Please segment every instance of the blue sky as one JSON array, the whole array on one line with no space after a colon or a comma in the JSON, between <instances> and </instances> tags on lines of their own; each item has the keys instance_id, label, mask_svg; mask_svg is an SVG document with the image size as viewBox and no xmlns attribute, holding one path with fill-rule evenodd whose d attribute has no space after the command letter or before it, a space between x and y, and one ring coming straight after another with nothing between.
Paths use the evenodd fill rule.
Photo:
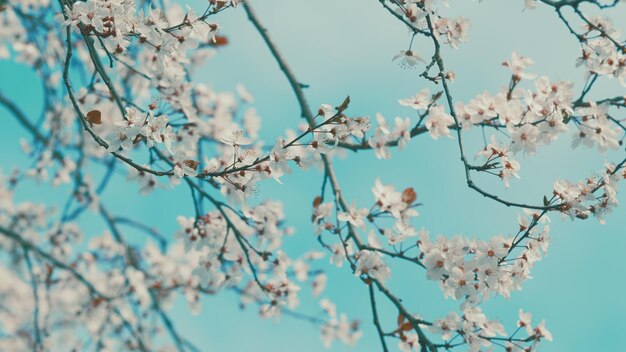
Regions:
<instances>
[{"instance_id":1,"label":"blue sky","mask_svg":"<svg viewBox=\"0 0 626 352\"><path fill-rule=\"evenodd\" d=\"M437 88L418 78L419 70L403 70L390 59L408 44L407 31L374 0L294 1L264 0L253 3L299 79L311 87L305 90L311 105L339 103L347 95L351 95L350 115L411 116L412 111L396 103L428 86L434 92ZM494 298L482 307L492 317L501 319L511 330L520 307L533 313L536 321L544 317L556 340L543 346L543 351L613 351L621 341L621 333L626 323L626 305L621 294L626 288L626 266L621 259L626 248L624 229L625 209L619 207L603 226L593 219L573 222L551 215L553 243L546 258L537 264L521 292L515 292L510 299ZM456 143L452 138L434 141L424 134L402 151L393 150L392 160L377 160L371 152L352 154L334 162L345 197L365 207L374 200L370 190L376 178L399 189L412 186L423 204L415 223L435 234L462 234L484 238L497 234L508 234L516 229L518 211L489 201L466 187ZM579 47L552 11L546 8L523 12L523 1L490 1L476 2L452 2L452 8L443 10L445 14L466 16L472 20L468 43L455 50L447 49L443 52L447 67L456 73L456 81L451 87L454 98L465 102L484 91L495 92L508 83L508 73L500 65L514 50L537 61L529 71L558 79L574 80L579 91L583 72L573 66ZM235 83L243 83L255 97L255 106L264 123L260 134L270 142L299 123L299 108L286 80L258 35L240 8L216 17L230 43L195 78L220 90L234 90ZM206 351L322 351L318 330L307 323L284 317L279 323L259 319L253 309L239 311L236 296L228 292L204 299L202 314L192 317L181 303L172 312L181 332ZM550 192L555 177L578 180L601 168L604 161L618 160L612 153L598 157L596 150L571 150L569 136L562 136L559 141L530 158L522 158L521 180L513 180L508 191L497 180L478 177L480 184L509 199L534 203ZM117 176L102 201L118 212L133 214L170 235L176 230L176 216L194 214L185 186L148 197L135 196L136 187ZM262 184L258 199L273 198L284 202L289 225L296 227L296 236L287 239L286 249L293 254L319 247L310 228L310 205L321 184L321 173L313 171L284 177L282 186L270 180ZM331 351L379 351L379 345L371 321L367 288L347 270L330 268L326 296L338 304L339 310L361 319L365 336L354 349L335 344ZM432 320L458 308L458 302L444 299L436 283L427 281L421 269L395 265L390 287L404 299L410 310ZM12 98L33 118L40 115L41 93L32 71L21 65L0 61L0 91ZM28 137L7 112L0 108L0 161L5 173L11 165L26 166L30 163L19 150L18 136ZM52 205L64 202L67 189L52 189L27 182L19 189L17 200L40 200ZM589 96L624 94L623 88L611 81L602 83ZM465 140L469 155L481 148L482 136L469 132ZM307 291L301 296L303 313L320 312ZM417 37L414 48L426 58L431 54L429 41ZM383 303L382 320L392 327L397 311ZM105 227L96 221L83 221L88 233L100 234ZM626 19L624 7L613 13L614 18ZM201 11L204 2L196 1L191 7Z\"/></svg>"}]
</instances>

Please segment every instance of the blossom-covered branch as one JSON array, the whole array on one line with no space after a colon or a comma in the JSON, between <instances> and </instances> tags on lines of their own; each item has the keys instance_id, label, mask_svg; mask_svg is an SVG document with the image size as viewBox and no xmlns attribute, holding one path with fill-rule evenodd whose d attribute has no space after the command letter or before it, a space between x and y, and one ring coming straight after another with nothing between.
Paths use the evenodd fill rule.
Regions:
<instances>
[{"instance_id":1,"label":"blossom-covered branch","mask_svg":"<svg viewBox=\"0 0 626 352\"><path fill-rule=\"evenodd\" d=\"M400 97L393 121L373 110L369 116L352 114L362 102L351 99L349 90L329 103L312 101L250 0L210 0L197 12L178 3L125 0L48 1L31 0L14 3L0 2L0 58L30 67L42 84L41 116L36 116L8 89L0 90L0 105L28 136L18 142L27 158L19 165L1 165L0 194L0 350L73 350L199 351L170 313L174 301L183 297L192 312L199 313L204 297L236 294L242 307L255 308L262 318L293 317L318 327L325 347L336 341L354 345L363 335L358 322L369 316L381 350L433 352L450 349L528 351L553 338L544 321L536 322L523 309L510 325L488 317L481 307L493 296L509 297L522 289L535 264L545 257L550 244L549 217L558 216L578 221L593 217L603 223L618 203L618 183L626 177L626 158L623 154L626 97L620 90L604 96L595 95L601 82L611 80L626 86L626 50L619 26L624 20L594 15L622 6L620 1L564 0L523 1L527 10L546 5L581 52L570 64L581 68L582 86L532 73L533 60L515 51L501 63L508 75L498 92L485 92L465 102L457 100L456 76L446 57L471 38L469 18L447 16L447 1L377 0L380 12L406 31L407 46L388 56L417 79L415 89ZM397 189L373 173L370 204L357 204L335 169L339 155L373 152L378 159L391 159L418 138L453 139L463 170L459 176L470 189L500 205L521 210L510 231L485 237L430 235L429 230L416 225L422 203L417 194L424 185L416 183ZM198 70L230 43L229 31L218 23L223 12L242 11L286 79L301 113L284 123L295 127L268 140L261 138L262 120L254 106L255 96L239 83L234 93L215 90L198 78ZM478 183L478 175L493 175L506 188L519 186L513 180L523 177L522 161L570 134L572 148L584 147L619 157L582 181L556 179L541 199L513 200ZM279 200L258 188L263 182L283 182L295 169L320 174L321 185L311 207L311 231L319 246L298 252L283 244L294 232ZM163 214L179 224L174 235L157 227L159 222L111 207L110 188L122 180L145 196L164 191L186 195L188 212ZM459 302L458 309L431 318L412 311L417 302L438 299L392 291L395 268L402 265L440 287L442 296ZM368 298L361 316L349 318L325 293L326 284L333 285L327 271L346 267ZM66 192L65 198L54 204L21 200L30 181ZM309 291L319 311L305 312L302 291ZM481 130L483 146L472 151L472 130ZM423 41L433 52L419 54L415 48Z\"/></svg>"}]
</instances>

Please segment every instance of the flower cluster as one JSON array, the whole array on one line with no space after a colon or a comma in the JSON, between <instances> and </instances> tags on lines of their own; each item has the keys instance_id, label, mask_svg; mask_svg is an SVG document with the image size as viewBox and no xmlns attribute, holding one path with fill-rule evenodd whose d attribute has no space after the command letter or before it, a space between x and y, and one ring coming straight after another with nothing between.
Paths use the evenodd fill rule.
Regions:
<instances>
[{"instance_id":1,"label":"flower cluster","mask_svg":"<svg viewBox=\"0 0 626 352\"><path fill-rule=\"evenodd\" d=\"M552 335L549 330L545 327L545 320L533 327L532 324L532 315L520 309L519 314L519 319L517 323L518 329L511 335L507 334L504 326L498 320L489 320L479 307L465 304L462 307L463 314L460 316L453 312L442 318L435 320L432 325L427 328L430 332L441 336L443 340L450 341L456 336L463 336L464 341L468 344L468 351L480 351L494 347L495 342L506 351L514 351L518 352L530 350L535 350L536 346L543 340L552 341ZM526 332L527 337L516 336L522 328ZM405 351L419 350L416 348L410 349L406 347ZM531 342L527 347L523 347L523 343ZM500 345L500 341L507 341L504 345Z\"/></svg>"},{"instance_id":2,"label":"flower cluster","mask_svg":"<svg viewBox=\"0 0 626 352\"><path fill-rule=\"evenodd\" d=\"M336 305L327 299L320 300L320 306L328 317L329 318L328 322L324 323L321 328L321 336L323 344L327 348L331 347L333 341L338 340L346 344L353 345L362 337L362 333L359 328L359 320L349 321L345 313L338 315Z\"/></svg>"},{"instance_id":3,"label":"flower cluster","mask_svg":"<svg viewBox=\"0 0 626 352\"><path fill-rule=\"evenodd\" d=\"M490 241L484 241L457 236L450 239L439 237L433 242L426 231L421 231L419 240L420 256L427 271L427 276L430 280L439 281L444 294L455 299L464 299L469 302L476 303L481 302L494 294L499 294L505 297L509 297L511 292L521 289L521 283L528 278L532 266L545 255L550 242L549 227L545 227L540 231L520 221L520 234L515 237L494 236ZM524 249L516 255L517 259L507 260L510 254L519 244L519 238L528 238Z\"/></svg>"},{"instance_id":4,"label":"flower cluster","mask_svg":"<svg viewBox=\"0 0 626 352\"><path fill-rule=\"evenodd\" d=\"M550 241L548 226L538 230L538 223L547 219L538 213L529 213L530 220L520 216L518 233L514 237L496 236L487 241L458 236L450 238L440 236L433 242L425 230L416 231L408 221L418 213L414 210L416 195L411 187L399 192L377 180L373 191L376 201L374 206L369 210L352 205L337 213L337 219L342 225L338 228L333 225L333 202L323 203L320 198L314 201L313 223L317 234L327 233L332 237L348 227L349 238L354 238L355 242L343 242L326 246L339 263L346 261L353 263L353 272L368 284L385 285L391 275L391 269L383 260L383 255L392 251L394 257L417 263L424 267L428 278L439 282L445 296L463 300L461 307L462 315L452 313L427 325L430 332L441 336L445 342L460 336L473 352L492 345L492 339L507 336L512 339L518 334L507 335L503 325L495 320L489 320L478 306L495 294L509 297L512 291L520 290L522 282L529 278L532 266L545 255ZM405 351L421 350L420 338L417 333L407 331L413 329L413 324L419 325L422 318L414 316L412 321L406 321L401 313L395 334L400 338L399 349ZM529 328L527 341L533 347L542 339L551 340L551 336L542 323L534 329ZM417 243L420 252L414 256L408 255L412 245L403 250L395 246L414 236L419 236ZM366 246L359 238L359 232L365 230L368 221L377 231L371 231ZM389 215L396 221L393 229L384 226L381 215ZM377 238L376 232L385 236L391 249L387 249ZM355 253L352 243L360 250ZM529 317L525 324L530 327Z\"/></svg>"},{"instance_id":5,"label":"flower cluster","mask_svg":"<svg viewBox=\"0 0 626 352\"><path fill-rule=\"evenodd\" d=\"M582 52L581 56L576 61L576 66L584 66L589 75L599 75L613 77L619 80L622 85L626 86L626 53L624 50L623 40L620 40L620 31L615 28L611 20L606 17L595 16L588 19L582 16L584 21L582 28L583 32L578 34L586 45L581 46Z\"/></svg>"},{"instance_id":6,"label":"flower cluster","mask_svg":"<svg viewBox=\"0 0 626 352\"><path fill-rule=\"evenodd\" d=\"M237 5L236 1L222 2L207 10L203 16L199 16L191 10L184 12L179 6L166 13L159 10L151 9L145 12L137 12L134 0L115 1L97 0L89 0L85 2L78 2L64 9L66 19L65 23L79 30L83 36L94 34L102 42L107 53L122 62L132 63L135 59L142 68L141 75L148 76L152 87L157 88L174 107L181 110L190 118L196 117L196 110L193 106L191 96L192 92L191 87L186 81L186 66L193 60L186 55L189 50L209 46L216 43L219 25L207 21L208 15L227 7ZM137 48L141 48L140 53L135 53Z\"/></svg>"},{"instance_id":7,"label":"flower cluster","mask_svg":"<svg viewBox=\"0 0 626 352\"><path fill-rule=\"evenodd\" d=\"M520 164L517 160L513 158L509 146L502 145L496 140L495 136L492 136L490 144L486 145L487 146L476 155L484 158L485 160L484 164L479 167L483 170L497 170L497 176L501 178L506 188L509 188L509 180L511 177L520 178L519 174Z\"/></svg>"},{"instance_id":8,"label":"flower cluster","mask_svg":"<svg viewBox=\"0 0 626 352\"><path fill-rule=\"evenodd\" d=\"M598 173L597 177L591 177L586 180L577 183L561 180L556 180L553 186L553 193L557 200L561 202L559 208L563 215L572 218L586 219L591 215L595 216L601 223L604 223L606 215L610 214L615 207L619 204L617 197L617 186L618 182L626 177L626 173L613 164L607 164L604 170ZM603 193L599 196L594 193L601 189Z\"/></svg>"}]
</instances>

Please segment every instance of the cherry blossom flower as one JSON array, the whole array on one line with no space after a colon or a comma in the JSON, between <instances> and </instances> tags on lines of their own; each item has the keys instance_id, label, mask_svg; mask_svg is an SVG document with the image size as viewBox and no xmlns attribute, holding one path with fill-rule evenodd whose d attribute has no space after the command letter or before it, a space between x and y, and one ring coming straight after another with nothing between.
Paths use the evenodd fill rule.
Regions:
<instances>
[{"instance_id":1,"label":"cherry blossom flower","mask_svg":"<svg viewBox=\"0 0 626 352\"><path fill-rule=\"evenodd\" d=\"M454 312L450 312L446 317L438 319L434 321L432 326L429 327L429 331L435 334L441 335L441 338L445 340L449 340L455 332L460 327L461 319L459 315Z\"/></svg>"},{"instance_id":2,"label":"cherry blossom flower","mask_svg":"<svg viewBox=\"0 0 626 352\"><path fill-rule=\"evenodd\" d=\"M388 146L387 148L387 143L391 141L392 137L389 133L385 133L383 129L379 127L376 130L374 136L370 138L368 142L369 146L373 148L375 152L375 156L379 159L389 159L391 155Z\"/></svg>"},{"instance_id":3,"label":"cherry blossom flower","mask_svg":"<svg viewBox=\"0 0 626 352\"><path fill-rule=\"evenodd\" d=\"M503 62L503 65L509 68L512 72L516 80L527 79L533 79L537 76L524 72L524 70L534 64L534 62L532 59L522 56L515 52L512 52L512 60Z\"/></svg>"},{"instance_id":4,"label":"cherry blossom flower","mask_svg":"<svg viewBox=\"0 0 626 352\"><path fill-rule=\"evenodd\" d=\"M272 149L269 154L270 158L269 168L271 169L270 174L277 182L282 183L279 178L286 173L291 173L291 169L288 164L288 161L292 159L290 151L286 148L284 148L284 141L280 138L279 138Z\"/></svg>"},{"instance_id":5,"label":"cherry blossom flower","mask_svg":"<svg viewBox=\"0 0 626 352\"><path fill-rule=\"evenodd\" d=\"M525 312L521 309L519 309L519 319L517 323L518 327L523 328L526 330L529 335L533 334L532 333L531 320L532 322L532 314L528 312Z\"/></svg>"},{"instance_id":6,"label":"cherry blossom flower","mask_svg":"<svg viewBox=\"0 0 626 352\"><path fill-rule=\"evenodd\" d=\"M529 124L525 124L519 128L515 128L511 136L512 143L511 146L511 152L516 153L522 151L526 154L532 155L532 154L536 153L538 147L537 140L539 135L539 131L537 127L533 125Z\"/></svg>"},{"instance_id":7,"label":"cherry blossom flower","mask_svg":"<svg viewBox=\"0 0 626 352\"><path fill-rule=\"evenodd\" d=\"M356 208L356 204L352 203L349 208L347 212L341 212L337 215L338 221L348 222L354 226L360 228L365 229L365 221L364 223L365 218L369 213L368 209L362 208Z\"/></svg>"},{"instance_id":8,"label":"cherry blossom flower","mask_svg":"<svg viewBox=\"0 0 626 352\"><path fill-rule=\"evenodd\" d=\"M134 168L129 168L129 173L127 179L131 181L137 181L140 187L138 192L143 195L146 195L158 188L165 188L165 186L159 183L156 176L153 174L138 170ZM145 168L149 168L149 165L141 165Z\"/></svg>"},{"instance_id":9,"label":"cherry blossom flower","mask_svg":"<svg viewBox=\"0 0 626 352\"><path fill-rule=\"evenodd\" d=\"M401 117L396 117L395 121L396 125L396 128L393 133L399 136L398 142L398 146L399 150L404 149L411 138L411 131L412 127L411 125L411 121L408 117L404 119L399 118Z\"/></svg>"},{"instance_id":10,"label":"cherry blossom flower","mask_svg":"<svg viewBox=\"0 0 626 352\"><path fill-rule=\"evenodd\" d=\"M248 138L244 137L243 132L242 130L234 130L229 133L225 133L221 139L219 140L223 143L231 145L236 146L248 145L251 144L251 140Z\"/></svg>"},{"instance_id":11,"label":"cherry blossom flower","mask_svg":"<svg viewBox=\"0 0 626 352\"><path fill-rule=\"evenodd\" d=\"M172 127L168 125L169 120L167 116L163 115L159 115L158 117L154 117L152 113L147 123L141 130L142 134L147 137L147 146L152 147L156 141L156 143L163 143L166 147L169 152L172 153L172 143L175 137Z\"/></svg>"},{"instance_id":12,"label":"cherry blossom flower","mask_svg":"<svg viewBox=\"0 0 626 352\"><path fill-rule=\"evenodd\" d=\"M453 117L445 112L442 106L437 105L432 107L429 111L429 115L425 123L431 137L436 140L441 136L451 137L450 133L449 126L454 123Z\"/></svg>"},{"instance_id":13,"label":"cherry blossom flower","mask_svg":"<svg viewBox=\"0 0 626 352\"><path fill-rule=\"evenodd\" d=\"M467 36L470 25L470 21L466 18L462 17L458 17L453 19L443 17L435 20L434 25L435 33L443 38L445 42L453 48L457 48L459 44L467 41Z\"/></svg>"},{"instance_id":14,"label":"cherry blossom flower","mask_svg":"<svg viewBox=\"0 0 626 352\"><path fill-rule=\"evenodd\" d=\"M183 152L175 153L174 159L175 157L174 164L174 173L176 177L181 178L185 176L189 176L194 177L198 175L198 171L197 171L199 163L191 159Z\"/></svg>"},{"instance_id":15,"label":"cherry blossom flower","mask_svg":"<svg viewBox=\"0 0 626 352\"><path fill-rule=\"evenodd\" d=\"M400 99L399 102L401 105L409 107L416 110L422 110L427 109L432 100L429 89L425 88L419 92L412 98Z\"/></svg>"},{"instance_id":16,"label":"cherry blossom flower","mask_svg":"<svg viewBox=\"0 0 626 352\"><path fill-rule=\"evenodd\" d=\"M401 51L393 57L392 61L397 61L402 68L413 68L419 63L426 63L424 59L416 52L409 50Z\"/></svg>"},{"instance_id":17,"label":"cherry blossom flower","mask_svg":"<svg viewBox=\"0 0 626 352\"><path fill-rule=\"evenodd\" d=\"M132 148L135 139L140 132L140 128L135 126L116 126L114 131L105 138L109 144L108 151L115 152L121 149L126 150Z\"/></svg>"},{"instance_id":18,"label":"cherry blossom flower","mask_svg":"<svg viewBox=\"0 0 626 352\"><path fill-rule=\"evenodd\" d=\"M337 243L332 245L331 246L331 252L330 263L338 267L342 267L344 262L346 259L346 254L349 256L353 254L353 250L351 244L344 245L343 243Z\"/></svg>"},{"instance_id":19,"label":"cherry blossom flower","mask_svg":"<svg viewBox=\"0 0 626 352\"><path fill-rule=\"evenodd\" d=\"M74 24L80 21L84 25L92 28L101 33L104 32L104 25L103 18L108 16L109 14L101 2L93 0L89 1L76 3L72 6L71 15L72 20L69 24Z\"/></svg>"},{"instance_id":20,"label":"cherry blossom flower","mask_svg":"<svg viewBox=\"0 0 626 352\"><path fill-rule=\"evenodd\" d=\"M540 324L536 326L533 330L534 332L534 336L535 336L539 339L544 338L548 341L552 341L553 337L550 331L548 331L545 327L545 320L542 320Z\"/></svg>"},{"instance_id":21,"label":"cherry blossom flower","mask_svg":"<svg viewBox=\"0 0 626 352\"><path fill-rule=\"evenodd\" d=\"M356 276L366 275L381 282L385 282L389 278L391 274L391 270L382 260L379 255L370 251L366 250L361 250L357 256L357 265L355 271Z\"/></svg>"}]
</instances>

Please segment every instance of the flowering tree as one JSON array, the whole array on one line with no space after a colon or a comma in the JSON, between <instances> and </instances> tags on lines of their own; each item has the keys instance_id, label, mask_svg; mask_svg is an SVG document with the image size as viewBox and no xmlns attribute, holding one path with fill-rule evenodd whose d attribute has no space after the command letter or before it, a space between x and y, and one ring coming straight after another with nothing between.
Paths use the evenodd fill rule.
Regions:
<instances>
[{"instance_id":1,"label":"flowering tree","mask_svg":"<svg viewBox=\"0 0 626 352\"><path fill-rule=\"evenodd\" d=\"M21 147L34 163L31 168L10 170L0 181L0 245L3 255L0 267L0 350L83 350L198 351L177 329L167 310L177 296L185 297L191 310L199 310L200 297L230 290L240 296L241 304L255 306L264 319L287 315L316 324L327 347L335 340L350 344L362 336L359 327L326 298L318 300L325 317L310 316L298 311L299 292L307 287L320 298L327 282L326 270L350 270L370 297L372 319L383 351L397 348L404 351L478 350L531 351L553 335L521 308L513 331L482 313L481 304L495 295L508 296L521 289L534 264L544 256L550 243L548 215L603 221L618 203L616 185L626 174L626 159L617 160L582 181L556 180L543 198L519 202L502 198L473 180L477 173L501 178L504 187L520 175L519 155L532 155L562 135L571 135L573 148L620 149L626 129L619 111L626 106L624 91L596 100L586 98L598 81L614 79L626 85L626 47L610 18L595 15L620 5L620 0L525 0L525 7L548 6L580 45L580 57L571 59L587 82L579 92L572 83L530 73L532 60L515 52L502 64L511 76L499 92L486 92L465 103L453 99L455 73L447 67L444 52L450 55L468 39L469 19L446 17L447 2L416 0L380 0L381 15L392 16L408 31L407 46L392 59L422 79L423 90L400 98L398 109L414 110L413 117L388 122L384 117L353 116L350 97L338 97L334 103L312 108L300 82L249 1L211 0L201 12L162 1L108 0L26 0L15 2L0 1L0 58L30 65L40 78L44 93L44 112L39 120L24 113L8 92L0 92L0 103L31 136ZM416 187L397 188L374 179L371 204L356 204L341 193L341 179L333 167L334 156L344 150L371 153L385 160L415 138L456 138L467 187L492 201L522 211L510 234L485 241L461 236L432 238L426 229L417 229L411 219L418 217ZM244 11L289 82L306 125L286 120L295 127L269 144L259 139L260 119L252 106L255 98L240 84L235 94L215 91L193 79L195 70L229 41L218 24L223 11ZM311 223L320 246L296 258L282 248L283 237L292 234L278 200L256 201L257 183L272 177L278 183L295 169L323 169L320 193L312 202ZM143 196L160 189L189 193L195 213L178 215L178 233L166 235L128 214L117 214L100 200L113 178L127 178ZM443 296L460 301L458 310L427 318L410 311L406 302L389 288L394 263L404 263L440 286ZM13 201L25 178L69 187L70 192L57 213L43 204ZM95 215L106 223L101 235L84 238L79 219ZM469 151L462 141L465 131L480 128L485 136L483 149ZM396 322L378 318L382 303L398 312ZM147 234L147 241L131 241L124 233L132 227ZM420 54L411 48L416 41L432 43L432 52ZM469 160L477 153L479 162Z\"/></svg>"}]
</instances>

